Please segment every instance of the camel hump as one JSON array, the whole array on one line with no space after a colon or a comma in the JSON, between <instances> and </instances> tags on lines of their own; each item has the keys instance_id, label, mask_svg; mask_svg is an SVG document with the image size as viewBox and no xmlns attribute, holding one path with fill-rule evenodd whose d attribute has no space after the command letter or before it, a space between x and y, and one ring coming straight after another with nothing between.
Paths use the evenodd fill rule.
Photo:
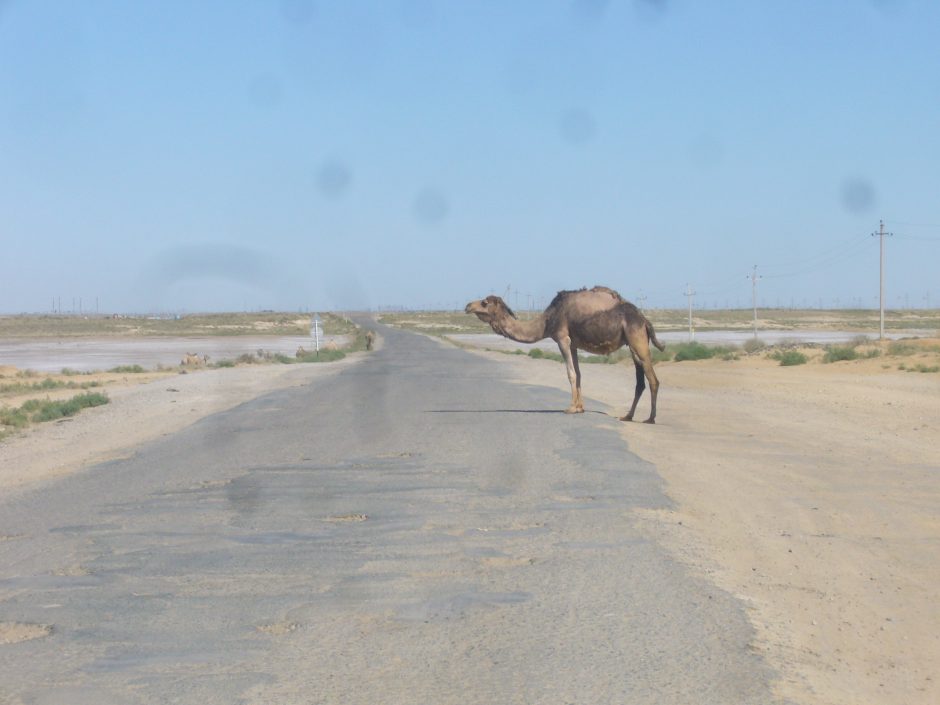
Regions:
<instances>
[{"instance_id":1,"label":"camel hump","mask_svg":"<svg viewBox=\"0 0 940 705\"><path fill-rule=\"evenodd\" d=\"M583 301L581 302L594 300L592 305L605 309L615 305L628 303L618 292L608 287L600 286L595 286L589 290L585 287L573 290L563 290L558 292L549 305L550 308L561 306L566 300ZM609 304L603 300L607 297L611 298Z\"/></svg>"},{"instance_id":2,"label":"camel hump","mask_svg":"<svg viewBox=\"0 0 940 705\"><path fill-rule=\"evenodd\" d=\"M626 303L626 301L617 291L605 286L595 286L590 290L595 293L605 293L610 295L617 301L622 303Z\"/></svg>"}]
</instances>

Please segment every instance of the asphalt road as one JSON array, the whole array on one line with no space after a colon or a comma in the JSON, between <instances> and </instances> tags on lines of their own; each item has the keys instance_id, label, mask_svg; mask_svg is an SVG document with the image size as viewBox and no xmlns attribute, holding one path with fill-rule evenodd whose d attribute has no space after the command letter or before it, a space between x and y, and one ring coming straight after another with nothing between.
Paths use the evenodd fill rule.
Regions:
<instances>
[{"instance_id":1,"label":"asphalt road","mask_svg":"<svg viewBox=\"0 0 940 705\"><path fill-rule=\"evenodd\" d=\"M741 603L685 569L632 526L631 510L668 506L655 469L630 453L613 418L596 402L590 414L566 416L567 393L509 383L498 364L412 334L384 329L384 348L325 381L268 395L141 448L132 459L105 464L0 503L0 622L51 625L49 636L0 646L0 702L32 704L237 703L551 704L558 703L768 703L771 673L748 643L752 635Z\"/></svg>"}]
</instances>

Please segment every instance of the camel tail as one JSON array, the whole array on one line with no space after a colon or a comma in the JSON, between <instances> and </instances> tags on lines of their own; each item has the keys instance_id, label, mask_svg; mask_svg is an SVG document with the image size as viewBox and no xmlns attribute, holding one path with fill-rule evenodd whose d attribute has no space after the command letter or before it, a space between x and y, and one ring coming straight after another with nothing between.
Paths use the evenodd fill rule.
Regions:
<instances>
[{"instance_id":1,"label":"camel tail","mask_svg":"<svg viewBox=\"0 0 940 705\"><path fill-rule=\"evenodd\" d=\"M648 319L646 322L646 329L650 340L660 351L664 351L666 346L657 339L652 323Z\"/></svg>"}]
</instances>

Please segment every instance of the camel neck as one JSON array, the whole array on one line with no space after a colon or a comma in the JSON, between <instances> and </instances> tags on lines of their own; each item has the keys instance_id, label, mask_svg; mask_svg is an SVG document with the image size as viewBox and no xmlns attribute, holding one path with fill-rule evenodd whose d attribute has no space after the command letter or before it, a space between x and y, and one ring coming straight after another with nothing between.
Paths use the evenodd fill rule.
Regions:
<instances>
[{"instance_id":1,"label":"camel neck","mask_svg":"<svg viewBox=\"0 0 940 705\"><path fill-rule=\"evenodd\" d=\"M548 337L545 331L545 317L543 313L535 318L525 321L509 316L505 316L499 321L494 322L492 326L496 332L515 341L523 343L533 343Z\"/></svg>"}]
</instances>

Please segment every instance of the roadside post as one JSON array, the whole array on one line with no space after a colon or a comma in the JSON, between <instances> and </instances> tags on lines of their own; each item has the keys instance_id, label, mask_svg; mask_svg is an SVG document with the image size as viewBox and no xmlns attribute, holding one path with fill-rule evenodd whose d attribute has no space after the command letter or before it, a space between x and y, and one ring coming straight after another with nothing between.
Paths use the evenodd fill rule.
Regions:
<instances>
[{"instance_id":1,"label":"roadside post","mask_svg":"<svg viewBox=\"0 0 940 705\"><path fill-rule=\"evenodd\" d=\"M315 339L315 348L317 356L319 355L319 331L320 319L318 314L314 314L311 323L312 334Z\"/></svg>"}]
</instances>

